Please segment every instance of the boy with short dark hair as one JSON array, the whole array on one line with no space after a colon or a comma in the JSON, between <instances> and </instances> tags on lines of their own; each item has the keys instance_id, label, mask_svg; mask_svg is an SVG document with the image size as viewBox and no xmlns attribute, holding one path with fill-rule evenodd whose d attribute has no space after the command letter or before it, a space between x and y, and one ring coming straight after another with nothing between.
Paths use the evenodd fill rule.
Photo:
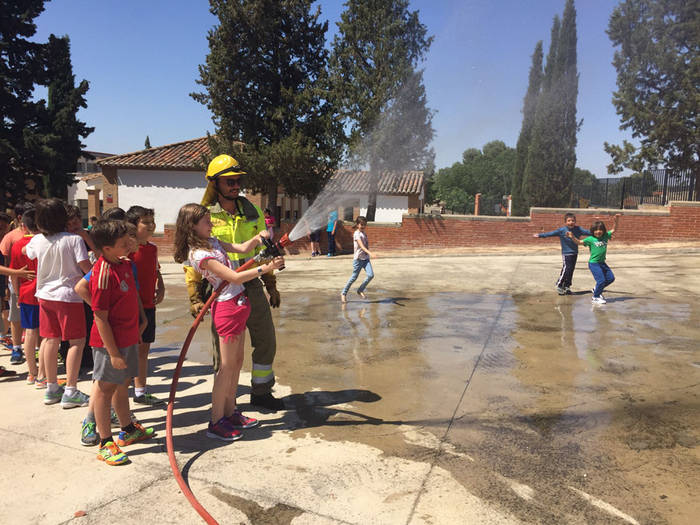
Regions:
<instances>
[{"instance_id":1,"label":"boy with short dark hair","mask_svg":"<svg viewBox=\"0 0 700 525\"><path fill-rule=\"evenodd\" d=\"M93 351L94 367L93 378L96 382L94 393L94 410L100 442L97 458L112 466L128 463L128 458L119 447L152 438L154 432L152 428L145 428L140 424L131 421L128 394L128 386L132 377L136 375L138 366L139 319L138 296L131 264L126 258L131 248L127 225L121 221L99 221L91 231L96 247L102 254L94 266L89 285L92 306L95 318L90 341ZM110 406L114 406L121 425L121 430L116 440L112 437L110 421Z\"/></svg>"},{"instance_id":2,"label":"boy with short dark hair","mask_svg":"<svg viewBox=\"0 0 700 525\"><path fill-rule=\"evenodd\" d=\"M155 342L156 316L156 307L164 298L165 288L159 267L157 246L149 241L155 229L154 210L139 206L132 206L126 213L126 220L135 226L138 249L129 255L129 259L135 263L138 277L139 294L147 320L147 325L143 333L138 352L138 374L134 379L134 402L147 405L156 405L165 403L147 391L148 357L151 343Z\"/></svg>"},{"instance_id":3,"label":"boy with short dark hair","mask_svg":"<svg viewBox=\"0 0 700 525\"><path fill-rule=\"evenodd\" d=\"M567 232L571 232L574 237L579 238L583 236L589 236L591 232L576 225L576 215L568 211L564 216L565 225L553 231L533 234L533 237L540 238L559 236L561 245L563 265L558 279L555 286L559 295L571 294L572 279L576 264L578 253L578 244L567 236Z\"/></svg>"}]
</instances>

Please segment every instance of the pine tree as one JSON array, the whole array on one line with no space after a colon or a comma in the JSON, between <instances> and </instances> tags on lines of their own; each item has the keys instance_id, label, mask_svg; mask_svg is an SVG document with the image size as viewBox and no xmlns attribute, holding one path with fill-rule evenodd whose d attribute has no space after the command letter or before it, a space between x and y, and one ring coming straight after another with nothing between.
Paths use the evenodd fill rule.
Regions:
<instances>
[{"instance_id":1,"label":"pine tree","mask_svg":"<svg viewBox=\"0 0 700 525\"><path fill-rule=\"evenodd\" d=\"M148 135L147 134L144 145L144 149L150 149L151 147L150 139Z\"/></svg>"},{"instance_id":2,"label":"pine tree","mask_svg":"<svg viewBox=\"0 0 700 525\"><path fill-rule=\"evenodd\" d=\"M343 111L345 122L350 131L351 153L360 158L369 166L370 182L367 220L374 221L379 173L383 168L397 168L389 164L392 158L416 155L409 150L418 148L420 158L430 158L430 144L433 134L431 121L432 113L427 109L421 73L416 71L417 66L423 59L433 39L427 36L427 27L420 22L417 11L409 11L409 0L376 0L372 2L361 0L347 0L338 27L338 33L334 39L331 66L334 95ZM390 143L384 130L395 127L400 107L406 108L401 96L423 106L411 114L413 119L422 115L424 120L416 127L415 136L408 139L409 147L403 148L396 141ZM391 159L382 157L390 149ZM381 123L385 116L389 123ZM405 131L411 131L407 124ZM375 141L371 142L374 133Z\"/></svg>"},{"instance_id":3,"label":"pine tree","mask_svg":"<svg viewBox=\"0 0 700 525\"><path fill-rule=\"evenodd\" d=\"M46 145L50 150L45 177L45 188L47 195L66 199L69 185L73 184L78 159L84 146L80 141L94 131L94 127L89 127L77 118L78 109L87 107L85 96L89 88L89 83L83 79L76 88L70 54L70 42L68 36L60 37L51 34L46 49L46 76L48 84L48 119L50 128Z\"/></svg>"},{"instance_id":4,"label":"pine tree","mask_svg":"<svg viewBox=\"0 0 700 525\"><path fill-rule=\"evenodd\" d=\"M327 97L327 70L328 52L325 48L326 23L319 22L320 10L310 11L314 0L210 0L210 10L218 19L218 24L208 33L209 51L205 64L199 66L200 79L196 82L205 88L205 92L190 94L195 100L207 106L212 113L217 133L211 140L212 154L233 153L249 174L249 189L266 193L271 203L277 202L277 186L282 186L288 195L316 195L335 170L342 150L343 130ZM243 150L234 145L237 141L245 143Z\"/></svg>"},{"instance_id":5,"label":"pine tree","mask_svg":"<svg viewBox=\"0 0 700 525\"><path fill-rule=\"evenodd\" d=\"M543 53L542 40L536 44L532 57L532 64L530 69L528 86L523 105L523 119L521 129L516 148L516 158L511 189L514 215L527 215L530 203L526 192L523 191L523 182L528 153L537 104L540 93L543 76Z\"/></svg>"},{"instance_id":6,"label":"pine tree","mask_svg":"<svg viewBox=\"0 0 700 525\"><path fill-rule=\"evenodd\" d=\"M607 33L616 49L613 62L617 72L617 90L613 94L613 103L621 120L621 129L629 129L640 142L639 150L625 140L622 146L605 145L605 149L613 157L608 171L616 174L625 168L639 171L649 166L662 165L675 170L690 170L696 175L696 192L700 195L700 124L698 120L700 60L700 9L697 2L678 0L624 0L615 8L610 18Z\"/></svg>"},{"instance_id":7,"label":"pine tree","mask_svg":"<svg viewBox=\"0 0 700 525\"><path fill-rule=\"evenodd\" d=\"M24 193L24 177L33 173L33 152L25 145L25 137L31 137L39 123L41 111L41 103L32 101L32 92L37 79L41 77L43 45L28 40L36 33L35 19L44 9L44 0L24 0L20 2L3 2L0 18L0 95L0 196L0 210L4 210L10 204L20 195Z\"/></svg>"}]
</instances>

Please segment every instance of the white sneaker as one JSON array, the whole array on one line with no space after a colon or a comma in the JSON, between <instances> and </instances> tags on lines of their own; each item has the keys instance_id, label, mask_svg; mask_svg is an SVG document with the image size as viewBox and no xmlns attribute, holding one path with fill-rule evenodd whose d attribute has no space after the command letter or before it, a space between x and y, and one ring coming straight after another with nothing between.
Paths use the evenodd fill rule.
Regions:
<instances>
[{"instance_id":1,"label":"white sneaker","mask_svg":"<svg viewBox=\"0 0 700 525\"><path fill-rule=\"evenodd\" d=\"M607 301L601 296L597 297L592 297L592 303L597 304L606 304Z\"/></svg>"},{"instance_id":2,"label":"white sneaker","mask_svg":"<svg viewBox=\"0 0 700 525\"><path fill-rule=\"evenodd\" d=\"M560 295L565 295L566 293L566 289L562 287L557 286L556 289L557 293Z\"/></svg>"}]
</instances>

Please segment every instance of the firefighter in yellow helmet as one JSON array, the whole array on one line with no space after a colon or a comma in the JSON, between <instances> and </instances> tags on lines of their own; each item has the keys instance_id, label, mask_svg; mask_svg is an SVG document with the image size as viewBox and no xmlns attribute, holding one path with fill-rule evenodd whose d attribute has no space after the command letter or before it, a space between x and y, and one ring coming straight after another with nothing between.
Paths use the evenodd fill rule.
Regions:
<instances>
[{"instance_id":1,"label":"firefighter in yellow helmet","mask_svg":"<svg viewBox=\"0 0 700 525\"><path fill-rule=\"evenodd\" d=\"M239 193L245 186L246 173L235 159L228 155L219 155L209 163L206 174L207 186L201 204L209 209L213 226L212 236L224 242L233 243L245 242L266 228L262 211ZM251 306L251 312L247 324L253 348L252 388L250 401L252 405L275 411L285 409L284 402L272 395L275 378L272 366L276 351L276 336L270 308L280 306L280 295L276 287L276 276L271 272L245 283L244 287ZM184 266L192 314L196 315L206 301L205 280L189 266ZM259 252L260 247L246 254L232 253L228 254L235 268ZM218 339L214 331L213 343L215 347L214 366L218 369L219 354ZM263 282L269 296L269 302L263 290Z\"/></svg>"}]
</instances>

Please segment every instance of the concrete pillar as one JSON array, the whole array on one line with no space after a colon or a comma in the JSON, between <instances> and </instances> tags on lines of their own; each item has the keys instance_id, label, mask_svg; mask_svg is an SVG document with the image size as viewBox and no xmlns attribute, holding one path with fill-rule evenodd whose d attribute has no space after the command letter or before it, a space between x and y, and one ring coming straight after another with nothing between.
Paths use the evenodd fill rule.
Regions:
<instances>
[{"instance_id":1,"label":"concrete pillar","mask_svg":"<svg viewBox=\"0 0 700 525\"><path fill-rule=\"evenodd\" d=\"M480 203L481 193L477 193L475 196L474 213L475 217L479 215Z\"/></svg>"}]
</instances>

